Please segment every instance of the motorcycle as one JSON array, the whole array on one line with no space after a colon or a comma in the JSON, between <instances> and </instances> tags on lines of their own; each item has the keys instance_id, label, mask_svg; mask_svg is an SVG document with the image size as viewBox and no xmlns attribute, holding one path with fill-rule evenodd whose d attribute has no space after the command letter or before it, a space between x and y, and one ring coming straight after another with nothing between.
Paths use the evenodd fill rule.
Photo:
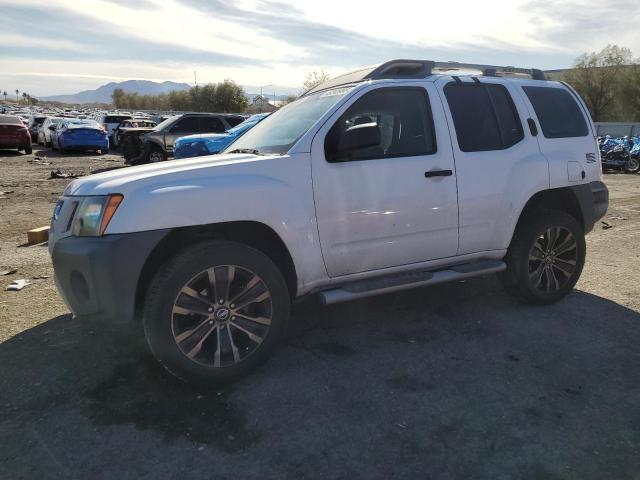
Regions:
<instances>
[{"instance_id":1,"label":"motorcycle","mask_svg":"<svg viewBox=\"0 0 640 480\"><path fill-rule=\"evenodd\" d=\"M638 173L640 170L640 159L638 155L640 151L635 148L640 144L635 144L633 149L629 150L628 144L609 138L600 144L600 151L603 169L611 169L620 170L629 173ZM630 151L634 151L633 157Z\"/></svg>"}]
</instances>

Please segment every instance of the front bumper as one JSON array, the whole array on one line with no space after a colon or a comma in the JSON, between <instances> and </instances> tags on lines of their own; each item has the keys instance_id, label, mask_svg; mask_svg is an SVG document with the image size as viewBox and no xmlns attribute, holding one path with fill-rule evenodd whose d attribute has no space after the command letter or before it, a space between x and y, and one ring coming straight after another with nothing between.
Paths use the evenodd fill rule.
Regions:
<instances>
[{"instance_id":1,"label":"front bumper","mask_svg":"<svg viewBox=\"0 0 640 480\"><path fill-rule=\"evenodd\" d=\"M596 222L601 219L605 215L608 208L609 192L605 184L601 181L594 181L587 184L576 185L571 187L578 201L581 211L583 219L585 233L591 232Z\"/></svg>"},{"instance_id":2,"label":"front bumper","mask_svg":"<svg viewBox=\"0 0 640 480\"><path fill-rule=\"evenodd\" d=\"M169 230L155 230L153 231L108 235L101 237L65 237L58 240L53 246L51 254L54 268L56 285L67 305L74 314L80 316L95 316L112 321L128 321L134 319L136 293L142 270L147 259L153 250Z\"/></svg>"}]
</instances>

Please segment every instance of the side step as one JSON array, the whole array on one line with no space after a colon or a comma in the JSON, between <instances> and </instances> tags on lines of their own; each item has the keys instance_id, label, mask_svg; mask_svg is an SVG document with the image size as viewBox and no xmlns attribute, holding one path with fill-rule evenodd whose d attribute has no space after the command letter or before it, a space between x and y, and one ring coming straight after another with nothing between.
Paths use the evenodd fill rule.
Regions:
<instances>
[{"instance_id":1,"label":"side step","mask_svg":"<svg viewBox=\"0 0 640 480\"><path fill-rule=\"evenodd\" d=\"M506 265L503 261L495 260L484 260L476 262L458 265L445 269L430 271L420 271L403 273L352 282L333 289L320 292L320 296L325 304L333 304L376 295L435 284L455 281L485 274L495 273L506 270Z\"/></svg>"}]
</instances>

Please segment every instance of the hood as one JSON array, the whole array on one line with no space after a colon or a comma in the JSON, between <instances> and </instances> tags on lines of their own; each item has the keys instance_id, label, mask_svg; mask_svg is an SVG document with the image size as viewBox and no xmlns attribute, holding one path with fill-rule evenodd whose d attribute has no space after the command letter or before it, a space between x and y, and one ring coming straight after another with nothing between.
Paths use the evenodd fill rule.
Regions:
<instances>
[{"instance_id":1,"label":"hood","mask_svg":"<svg viewBox=\"0 0 640 480\"><path fill-rule=\"evenodd\" d=\"M284 157L275 155L261 156L246 154L228 154L205 156L155 163L132 167L119 168L105 172L77 179L70 183L62 194L68 196L91 195L104 195L114 193L120 193L126 196L128 192L141 188L157 187L162 188L179 188L187 182L206 176L214 176L238 173L239 169L245 173L251 168L251 164L267 161Z\"/></svg>"}]
</instances>

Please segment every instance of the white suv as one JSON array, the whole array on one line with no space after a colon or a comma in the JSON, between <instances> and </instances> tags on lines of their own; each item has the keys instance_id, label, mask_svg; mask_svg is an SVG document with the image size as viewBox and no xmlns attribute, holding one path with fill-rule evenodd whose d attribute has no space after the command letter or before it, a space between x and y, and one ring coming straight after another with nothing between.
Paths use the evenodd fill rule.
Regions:
<instances>
[{"instance_id":1,"label":"white suv","mask_svg":"<svg viewBox=\"0 0 640 480\"><path fill-rule=\"evenodd\" d=\"M332 79L268 117L218 155L115 170L73 181L56 204L49 245L58 288L75 315L96 315L112 320L142 319L148 343L157 359L174 375L191 382L226 381L240 377L265 362L285 333L292 299L316 292L328 304L499 271L507 288L528 303L549 304L569 294L581 274L585 258L585 235L606 212L609 192L603 183L594 128L584 103L567 84L545 81L541 71L401 59Z\"/></svg>"}]
</instances>

